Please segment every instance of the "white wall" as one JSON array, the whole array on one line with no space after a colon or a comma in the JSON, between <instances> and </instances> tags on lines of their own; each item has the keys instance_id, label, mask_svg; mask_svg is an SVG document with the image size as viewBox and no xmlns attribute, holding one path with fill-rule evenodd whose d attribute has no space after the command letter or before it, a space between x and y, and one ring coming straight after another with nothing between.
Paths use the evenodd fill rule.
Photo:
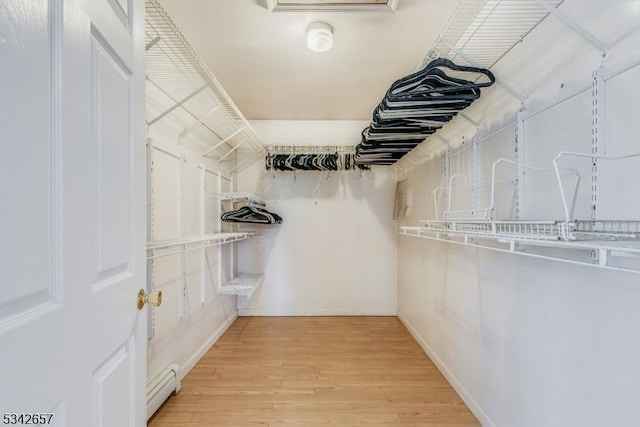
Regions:
<instances>
[{"instance_id":1,"label":"white wall","mask_svg":"<svg viewBox=\"0 0 640 427\"><path fill-rule=\"evenodd\" d=\"M265 282L250 301L240 301L240 315L396 315L397 285L397 224L392 218L395 187L395 174L385 167L364 173L355 171L341 172L266 172L263 157L239 174L238 189L258 194L266 200L269 208L283 217L283 224L259 228L260 237L239 247L239 269L244 272L265 273ZM355 121L319 122L297 121L258 121L252 123L265 144L274 145L356 145L360 138L360 133L367 123Z\"/></svg>"},{"instance_id":2,"label":"white wall","mask_svg":"<svg viewBox=\"0 0 640 427\"><path fill-rule=\"evenodd\" d=\"M507 427L640 426L640 336L635 329L640 322L638 274L582 266L403 236L399 241L399 315L485 426ZM496 69L497 74L518 89L531 94L525 105L530 112L590 83L592 72L603 62L600 54L554 20L549 18ZM589 90L525 121L524 162L550 167L552 157L562 149L591 152L591 97ZM630 57L638 57L640 9L639 1L616 1L612 2L565 0L562 10L609 43L616 45L604 67L613 70ZM611 156L640 151L637 113L640 109L640 66L607 81L607 153ZM605 164L601 183L606 188L597 213L601 219L640 219L638 193L640 162L635 160L617 165ZM484 124L477 130L462 126L448 130L453 145L464 147L475 133L486 134L507 122L520 105L496 88L486 92L488 101L471 108L469 113ZM419 219L434 218L431 190L443 183L444 160L440 157L416 169L407 182L415 203L405 224L416 225ZM523 218L561 218L557 191L548 177L528 175L525 184ZM480 143L478 159L481 178L485 179L492 160L500 156L513 158L513 128ZM588 158L585 163L568 161L567 166L579 168L584 174L577 207L578 218L589 219L590 167ZM452 172L472 174L468 149L452 158ZM500 190L499 217L508 218L513 187ZM460 184L457 203L467 202L464 185ZM616 258L615 262L638 264L638 260ZM502 171L506 179L515 178L514 171Z\"/></svg>"},{"instance_id":3,"label":"white wall","mask_svg":"<svg viewBox=\"0 0 640 427\"><path fill-rule=\"evenodd\" d=\"M148 381L153 380L169 363L176 363L182 367L181 378L187 373L233 321L237 316L237 297L218 294L219 269L222 269L222 280L228 280L231 276L230 260L233 244L187 252L182 255L171 255L154 259L148 279L154 289L163 291L163 302L161 306L153 309L153 336L148 345ZM203 194L199 154L205 148L194 144L185 143L179 146L175 142L176 135L165 125L159 129L154 127L151 134L152 146L152 159L149 189L151 196L148 208L150 214L151 240L159 240L213 233L221 231L217 219L220 215L220 204L211 196L218 191L219 177L210 172L217 170L215 163L209 162L204 173L206 187ZM230 180L221 179L222 191L231 191ZM218 263L218 251L221 251L222 263ZM172 247L165 252L171 252L181 248ZM200 216L204 200L204 217ZM166 253L161 250L157 254Z\"/></svg>"}]
</instances>

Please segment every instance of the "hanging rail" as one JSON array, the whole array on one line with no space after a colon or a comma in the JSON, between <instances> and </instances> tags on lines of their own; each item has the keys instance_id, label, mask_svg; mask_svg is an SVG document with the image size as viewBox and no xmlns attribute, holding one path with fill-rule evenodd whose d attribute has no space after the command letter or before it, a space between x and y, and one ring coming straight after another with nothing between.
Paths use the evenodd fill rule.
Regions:
<instances>
[{"instance_id":1,"label":"hanging rail","mask_svg":"<svg viewBox=\"0 0 640 427\"><path fill-rule=\"evenodd\" d=\"M304 145L269 145L264 147L267 153L276 154L322 154L345 153L355 153L355 146L349 146L327 145L322 146Z\"/></svg>"},{"instance_id":2,"label":"hanging rail","mask_svg":"<svg viewBox=\"0 0 640 427\"><path fill-rule=\"evenodd\" d=\"M226 233L216 233L212 234L171 239L155 241L149 241L146 248L148 253L147 259L151 259L173 255L180 254L187 252L224 244L230 243L255 237L255 232L228 232ZM178 246L180 249L169 252L156 253L156 251L170 249Z\"/></svg>"}]
</instances>

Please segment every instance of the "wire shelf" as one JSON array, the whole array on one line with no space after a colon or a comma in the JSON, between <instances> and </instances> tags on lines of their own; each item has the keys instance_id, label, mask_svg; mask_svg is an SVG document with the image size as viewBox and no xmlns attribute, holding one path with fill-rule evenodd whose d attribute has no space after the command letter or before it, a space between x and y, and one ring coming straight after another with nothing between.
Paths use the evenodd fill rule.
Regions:
<instances>
[{"instance_id":1,"label":"wire shelf","mask_svg":"<svg viewBox=\"0 0 640 427\"><path fill-rule=\"evenodd\" d=\"M268 153L275 154L326 154L341 153L354 154L356 150L354 146L327 145L325 146L301 145L269 145L264 147Z\"/></svg>"},{"instance_id":2,"label":"wire shelf","mask_svg":"<svg viewBox=\"0 0 640 427\"><path fill-rule=\"evenodd\" d=\"M471 236L475 235L498 238L511 238L515 237L524 239L535 240L559 240L569 236L571 231L575 226L561 222L549 221L534 222L528 221L481 221L475 222L429 221L420 221L425 225L423 226L427 231L450 233L459 233Z\"/></svg>"},{"instance_id":3,"label":"wire shelf","mask_svg":"<svg viewBox=\"0 0 640 427\"><path fill-rule=\"evenodd\" d=\"M146 27L145 31L146 43L147 97L148 125L152 126L169 116L183 129L178 138L178 142L189 135L194 135L210 144L212 148L201 154L221 160L237 150L259 152L263 150L263 145L250 124L231 99L211 71L197 54L171 19L156 0L146 0Z\"/></svg>"},{"instance_id":4,"label":"wire shelf","mask_svg":"<svg viewBox=\"0 0 640 427\"><path fill-rule=\"evenodd\" d=\"M162 240L148 241L146 247L148 254L147 259L151 259L156 258L179 254L190 251L202 249L213 246L230 243L255 237L255 232L231 232L227 233L219 233ZM169 252L163 251L172 248L180 248ZM161 251L160 253L155 251Z\"/></svg>"},{"instance_id":5,"label":"wire shelf","mask_svg":"<svg viewBox=\"0 0 640 427\"><path fill-rule=\"evenodd\" d=\"M549 12L534 0L459 0L452 14L428 50L417 68L422 69L431 60L437 57L445 57L455 61L464 61L456 51L464 52L465 57L472 58L480 67L491 68L548 16ZM564 0L547 0L548 5L555 7L559 6Z\"/></svg>"},{"instance_id":6,"label":"wire shelf","mask_svg":"<svg viewBox=\"0 0 640 427\"><path fill-rule=\"evenodd\" d=\"M450 177L446 187L438 187L433 190L433 199L436 210L436 220L421 221L424 231L439 233L457 233L466 236L480 236L499 239L548 240L563 240L568 242L580 240L619 240L640 239L640 221L632 220L579 220L574 217L574 209L581 179L578 170L571 168L561 168L559 162L562 157L574 157L592 160L597 159L616 161L622 161L640 157L640 152L621 156L606 156L587 153L578 153L561 151L553 159L553 168L548 168L533 166L500 157L492 163L490 180L480 181L461 174L455 174ZM497 166L505 163L517 167L521 170L531 170L539 172L554 172L564 214L564 219L547 221L499 219L494 218L496 203L497 172ZM451 210L454 191L454 179L459 177L486 184L491 188L489 206L466 206L461 210ZM445 191L447 203L442 215L443 220L439 220L437 196L440 191ZM563 174L575 180L571 191L566 190L563 181Z\"/></svg>"},{"instance_id":7,"label":"wire shelf","mask_svg":"<svg viewBox=\"0 0 640 427\"><path fill-rule=\"evenodd\" d=\"M558 14L557 9L565 0L458 0L454 9L419 63L416 70L422 69L435 58L446 58L461 64L467 64L491 70L499 62L519 43L550 15L551 11ZM395 164L400 178L405 177L417 165L431 158L430 151L425 149L424 144L429 144L435 138L448 144L450 143L437 132ZM496 75L496 84L523 102L525 97ZM481 125L462 112L459 117L477 127Z\"/></svg>"},{"instance_id":8,"label":"wire shelf","mask_svg":"<svg viewBox=\"0 0 640 427\"><path fill-rule=\"evenodd\" d=\"M510 239L515 238L525 240L562 240L570 242L575 241L598 240L640 240L640 221L572 221L568 222L562 221L490 221L482 220L476 221L466 220L461 222L451 221L421 221L424 231L439 233L450 233L471 236L481 236L498 239Z\"/></svg>"},{"instance_id":9,"label":"wire shelf","mask_svg":"<svg viewBox=\"0 0 640 427\"><path fill-rule=\"evenodd\" d=\"M221 294L240 295L246 297L247 299L252 297L255 292L264 280L264 275L260 274L239 273L232 279L224 283L219 287L219 291Z\"/></svg>"},{"instance_id":10,"label":"wire shelf","mask_svg":"<svg viewBox=\"0 0 640 427\"><path fill-rule=\"evenodd\" d=\"M231 193L218 193L213 195L213 197L221 201L240 202L244 202L252 206L266 207L265 201L258 197L250 193L244 192L233 192Z\"/></svg>"},{"instance_id":11,"label":"wire shelf","mask_svg":"<svg viewBox=\"0 0 640 427\"><path fill-rule=\"evenodd\" d=\"M420 226L404 226L399 228L400 235L415 237L461 245L476 247L488 250L514 254L574 264L583 265L636 273L640 273L640 265L637 261L640 255L640 239L616 240L587 240L567 242L563 240L543 239L538 240L515 236L499 237L479 234L475 235L453 232L440 231ZM585 257L573 258L568 253L559 253L545 254L527 250L528 247L563 249L585 252L591 255L586 260ZM611 261L615 259L634 258L636 261L630 264L624 263L617 265ZM501 244L506 244L506 247L482 244L482 240L493 240ZM460 237L464 240L455 240Z\"/></svg>"}]
</instances>

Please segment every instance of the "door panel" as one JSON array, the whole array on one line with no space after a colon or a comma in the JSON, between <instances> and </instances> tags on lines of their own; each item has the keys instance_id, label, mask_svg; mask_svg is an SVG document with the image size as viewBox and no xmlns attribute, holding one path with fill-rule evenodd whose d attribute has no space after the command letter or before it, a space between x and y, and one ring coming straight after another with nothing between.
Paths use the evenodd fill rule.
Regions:
<instances>
[{"instance_id":1,"label":"door panel","mask_svg":"<svg viewBox=\"0 0 640 427\"><path fill-rule=\"evenodd\" d=\"M135 419L131 416L133 401L133 380L134 376L132 370L134 366L134 358L131 353L135 346L129 344L121 348L97 369L93 377L93 402L94 426L98 427L109 426L135 426Z\"/></svg>"},{"instance_id":2,"label":"door panel","mask_svg":"<svg viewBox=\"0 0 640 427\"><path fill-rule=\"evenodd\" d=\"M130 127L129 84L130 72L104 39L97 38L92 33L92 92L93 134L96 147L96 188L98 221L96 225L98 250L98 282L129 270L129 261L131 257L131 235L130 231L131 213L131 155Z\"/></svg>"},{"instance_id":3,"label":"door panel","mask_svg":"<svg viewBox=\"0 0 640 427\"><path fill-rule=\"evenodd\" d=\"M0 286L0 331L6 322L15 322L18 317L31 317L52 301L56 284L54 257L58 241L54 241L55 205L56 184L50 181L60 147L52 134L51 125L56 112L52 103L52 70L60 66L54 53L59 47L59 38L50 37L52 31L58 31L59 27L54 22L60 14L60 4L41 0L26 3L17 8L12 1L0 3L0 47L2 90L3 100L0 104L0 127L3 131L3 157L7 167L0 168L0 191L3 201L0 213L5 226L0 227L0 266L4 283L21 283L21 286ZM23 192L17 183L29 183L30 193ZM37 259L40 268L31 268ZM29 209L18 209L22 206L29 206Z\"/></svg>"},{"instance_id":4,"label":"door panel","mask_svg":"<svg viewBox=\"0 0 640 427\"><path fill-rule=\"evenodd\" d=\"M0 94L0 125L5 153L0 171L0 188L5 202L0 211L0 236L3 240L0 268L4 275L0 293L0 355L4 368L0 370L0 413L53 413L52 426L144 426L145 418L146 308L139 312L136 306L137 289L145 287L145 178L143 1L137 0L126 2L128 25L124 25L111 0L3 0L0 4Z\"/></svg>"}]
</instances>

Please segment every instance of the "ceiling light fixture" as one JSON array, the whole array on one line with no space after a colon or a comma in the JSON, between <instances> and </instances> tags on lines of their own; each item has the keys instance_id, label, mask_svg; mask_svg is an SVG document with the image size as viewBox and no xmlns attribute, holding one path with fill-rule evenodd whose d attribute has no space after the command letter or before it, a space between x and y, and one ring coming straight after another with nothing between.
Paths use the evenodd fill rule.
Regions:
<instances>
[{"instance_id":1,"label":"ceiling light fixture","mask_svg":"<svg viewBox=\"0 0 640 427\"><path fill-rule=\"evenodd\" d=\"M333 27L325 22L314 22L307 27L307 47L311 50L318 53L325 52L331 49L333 45Z\"/></svg>"}]
</instances>

